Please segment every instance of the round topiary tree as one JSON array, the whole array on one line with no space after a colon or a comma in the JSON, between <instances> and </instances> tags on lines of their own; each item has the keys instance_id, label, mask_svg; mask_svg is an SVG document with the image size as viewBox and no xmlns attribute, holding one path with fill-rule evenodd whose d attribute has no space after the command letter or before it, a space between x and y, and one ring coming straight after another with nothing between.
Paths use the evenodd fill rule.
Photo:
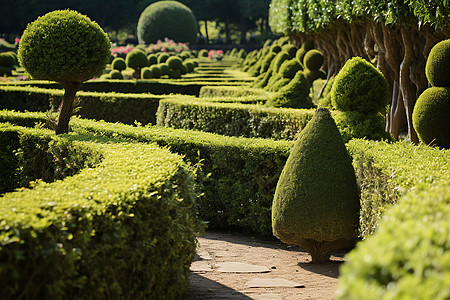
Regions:
<instances>
[{"instance_id":1,"label":"round topiary tree","mask_svg":"<svg viewBox=\"0 0 450 300\"><path fill-rule=\"evenodd\" d=\"M331 100L334 107L339 110L344 111L357 111L364 114L373 113L383 111L387 103L388 93L388 85L382 73L369 62L360 57L354 57L346 62L340 71L336 76L331 91Z\"/></svg>"},{"instance_id":2,"label":"round topiary tree","mask_svg":"<svg viewBox=\"0 0 450 300\"><path fill-rule=\"evenodd\" d=\"M120 57L115 57L111 64L112 69L115 70L121 71L125 70L127 66L125 61L124 59Z\"/></svg>"},{"instance_id":3,"label":"round topiary tree","mask_svg":"<svg viewBox=\"0 0 450 300\"><path fill-rule=\"evenodd\" d=\"M186 42L193 43L197 40L198 24L196 18L190 9L185 5L176 1L159 1L149 5L140 15L137 27L137 34L139 43L149 44L154 43L165 38L171 39L177 42Z\"/></svg>"},{"instance_id":4,"label":"round topiary tree","mask_svg":"<svg viewBox=\"0 0 450 300\"><path fill-rule=\"evenodd\" d=\"M160 78L162 76L162 72L160 68L156 65L153 65L149 67L149 68L152 73L152 77L155 78Z\"/></svg>"},{"instance_id":5,"label":"round topiary tree","mask_svg":"<svg viewBox=\"0 0 450 300\"><path fill-rule=\"evenodd\" d=\"M162 76L167 75L169 75L170 71L170 67L166 64L168 63L160 63L156 65L160 68L162 75Z\"/></svg>"},{"instance_id":6,"label":"round topiary tree","mask_svg":"<svg viewBox=\"0 0 450 300\"><path fill-rule=\"evenodd\" d=\"M290 58L294 58L296 55L296 51L297 53L298 49L295 45L289 44L287 44L282 46L282 51L284 51L288 53L289 53L290 57Z\"/></svg>"},{"instance_id":7,"label":"round topiary tree","mask_svg":"<svg viewBox=\"0 0 450 300\"><path fill-rule=\"evenodd\" d=\"M306 108L304 109L315 108L309 95L310 91L309 84L306 79L302 71L298 71L295 77L277 91L276 94L269 98L266 103L266 106L274 107Z\"/></svg>"},{"instance_id":8,"label":"round topiary tree","mask_svg":"<svg viewBox=\"0 0 450 300\"><path fill-rule=\"evenodd\" d=\"M298 61L294 58L293 59L284 61L279 70L279 74L280 74L282 78L290 78L290 79L294 78L297 73L297 72L302 70L302 67Z\"/></svg>"},{"instance_id":9,"label":"round topiary tree","mask_svg":"<svg viewBox=\"0 0 450 300\"><path fill-rule=\"evenodd\" d=\"M140 77L143 79L149 79L153 78L153 73L150 69L150 67L145 67L143 68L142 68L140 72L141 72Z\"/></svg>"},{"instance_id":10,"label":"round topiary tree","mask_svg":"<svg viewBox=\"0 0 450 300\"><path fill-rule=\"evenodd\" d=\"M326 262L333 252L353 245L357 236L360 206L359 193L352 161L339 132L328 110L320 107L313 118L300 133L293 147L277 184L272 209L272 226L274 235L287 244L299 245L310 253L313 262Z\"/></svg>"},{"instance_id":11,"label":"round topiary tree","mask_svg":"<svg viewBox=\"0 0 450 300\"><path fill-rule=\"evenodd\" d=\"M148 66L155 65L158 63L158 58L156 54L149 54L147 57L148 62Z\"/></svg>"},{"instance_id":12,"label":"round topiary tree","mask_svg":"<svg viewBox=\"0 0 450 300\"><path fill-rule=\"evenodd\" d=\"M122 73L118 70L112 70L109 75L110 79L123 79L123 77Z\"/></svg>"},{"instance_id":13,"label":"round topiary tree","mask_svg":"<svg viewBox=\"0 0 450 300\"><path fill-rule=\"evenodd\" d=\"M81 83L94 77L101 76L109 60L111 53L109 39L99 25L80 13L70 10L58 10L46 14L28 25L21 38L18 51L18 58L21 64L34 79L40 79L58 82L66 89L59 110L59 115L55 130L57 134L67 133L69 120L72 114L75 95Z\"/></svg>"},{"instance_id":14,"label":"round topiary tree","mask_svg":"<svg viewBox=\"0 0 450 300\"><path fill-rule=\"evenodd\" d=\"M139 79L141 74L141 69L148 66L148 62L146 54L142 51L138 49L134 49L126 55L126 63L128 67L134 69L135 71L133 75L135 78Z\"/></svg>"},{"instance_id":15,"label":"round topiary tree","mask_svg":"<svg viewBox=\"0 0 450 300\"><path fill-rule=\"evenodd\" d=\"M313 71L319 70L320 68L323 64L324 60L324 56L321 51L314 49L312 49L307 52L304 56L303 61L303 65L310 70Z\"/></svg>"},{"instance_id":16,"label":"round topiary tree","mask_svg":"<svg viewBox=\"0 0 450 300\"><path fill-rule=\"evenodd\" d=\"M177 56L172 56L168 58L166 62L170 68L175 70L176 69L181 69L182 67L183 62L181 58Z\"/></svg>"},{"instance_id":17,"label":"round topiary tree","mask_svg":"<svg viewBox=\"0 0 450 300\"><path fill-rule=\"evenodd\" d=\"M413 125L420 139L423 143L430 144L449 149L450 147L450 87L432 87L425 90L419 97L414 107L412 118Z\"/></svg>"},{"instance_id":18,"label":"round topiary tree","mask_svg":"<svg viewBox=\"0 0 450 300\"><path fill-rule=\"evenodd\" d=\"M440 42L435 45L431 50L427 59L426 66L426 76L431 85L437 87L450 87L450 68L449 70L450 62L450 39L447 39Z\"/></svg>"}]
</instances>

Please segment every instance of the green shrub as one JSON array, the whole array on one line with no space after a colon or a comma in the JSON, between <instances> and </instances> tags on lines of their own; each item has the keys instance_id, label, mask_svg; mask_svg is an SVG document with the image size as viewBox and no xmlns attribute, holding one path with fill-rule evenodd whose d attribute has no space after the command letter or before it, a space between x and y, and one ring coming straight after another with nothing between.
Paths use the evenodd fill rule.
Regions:
<instances>
[{"instance_id":1,"label":"green shrub","mask_svg":"<svg viewBox=\"0 0 450 300\"><path fill-rule=\"evenodd\" d=\"M281 52L282 50L282 49L279 45L273 44L270 48L270 52L277 53Z\"/></svg>"},{"instance_id":2,"label":"green shrub","mask_svg":"<svg viewBox=\"0 0 450 300\"><path fill-rule=\"evenodd\" d=\"M333 114L336 124L340 131L344 142L348 141L355 138L365 138L371 140L390 140L392 139L389 134L385 130L385 116L380 113L366 114L362 114L358 112L354 111L339 112L339 111Z\"/></svg>"},{"instance_id":3,"label":"green shrub","mask_svg":"<svg viewBox=\"0 0 450 300\"><path fill-rule=\"evenodd\" d=\"M351 158L347 150L339 132L328 110L320 107L313 118L299 135L279 179L274 197L272 211L272 226L274 234L285 243L298 245L304 248L311 254L313 262L327 262L332 253L338 250L346 248L354 244L357 234L360 205L358 188Z\"/></svg>"},{"instance_id":4,"label":"green shrub","mask_svg":"<svg viewBox=\"0 0 450 300\"><path fill-rule=\"evenodd\" d=\"M357 248L346 256L346 262L342 264L337 299L450 299L450 293L450 226L450 186L448 182L441 185L418 188L401 199L398 205L390 209L373 236L358 244Z\"/></svg>"},{"instance_id":5,"label":"green shrub","mask_svg":"<svg viewBox=\"0 0 450 300\"><path fill-rule=\"evenodd\" d=\"M149 54L147 57L148 62L148 66L155 65L158 63L158 58L156 54Z\"/></svg>"},{"instance_id":6,"label":"green shrub","mask_svg":"<svg viewBox=\"0 0 450 300\"><path fill-rule=\"evenodd\" d=\"M149 68L152 73L152 78L160 78L162 76L162 72L160 68L156 65L151 65Z\"/></svg>"},{"instance_id":7,"label":"green shrub","mask_svg":"<svg viewBox=\"0 0 450 300\"><path fill-rule=\"evenodd\" d=\"M285 37L281 37L276 41L279 46L282 46L288 44L290 39L290 36L283 36Z\"/></svg>"},{"instance_id":8,"label":"green shrub","mask_svg":"<svg viewBox=\"0 0 450 300\"><path fill-rule=\"evenodd\" d=\"M313 49L314 49L314 43L312 40L308 40L304 42L303 42L300 48L297 50L296 55L297 60L303 65L304 57L307 52Z\"/></svg>"},{"instance_id":9,"label":"green shrub","mask_svg":"<svg viewBox=\"0 0 450 300\"><path fill-rule=\"evenodd\" d=\"M331 98L333 106L337 109L343 111L357 111L361 113L373 113L384 110L387 102L388 92L388 85L382 73L370 63L359 57L354 57L346 62L345 64L336 76L331 92Z\"/></svg>"},{"instance_id":10,"label":"green shrub","mask_svg":"<svg viewBox=\"0 0 450 300\"><path fill-rule=\"evenodd\" d=\"M265 105L272 107L282 107L301 108L305 108L307 109L315 107L309 95L310 92L309 85L302 71L299 71L291 81L286 85L279 90L275 95L268 99Z\"/></svg>"},{"instance_id":11,"label":"green shrub","mask_svg":"<svg viewBox=\"0 0 450 300\"><path fill-rule=\"evenodd\" d=\"M290 79L294 78L298 71L304 70L303 69L300 63L294 58L290 60L286 60L280 67L279 72L281 76L281 77L286 78L290 78Z\"/></svg>"},{"instance_id":12,"label":"green shrub","mask_svg":"<svg viewBox=\"0 0 450 300\"><path fill-rule=\"evenodd\" d=\"M282 51L281 52L277 54L277 56L273 59L275 60L273 65L273 69L274 73L276 73L280 70L279 69L283 63L285 61L290 59L290 56L288 52Z\"/></svg>"},{"instance_id":13,"label":"green shrub","mask_svg":"<svg viewBox=\"0 0 450 300\"><path fill-rule=\"evenodd\" d=\"M84 298L88 299L108 297L126 299L152 298L155 294L170 298L180 298L189 285L189 266L195 254L197 223L193 206L195 197L192 171L182 162L182 158L156 146L83 136L51 137L49 132L21 129L16 129L22 132L20 139L38 147L43 136L52 141L45 147L57 158L65 157L65 167L70 167L70 161L80 155L79 151L85 149L103 158L97 167L89 167L75 175L52 183L38 182L34 188L6 194L1 198L0 213L2 221L0 237L3 242L0 254L1 265L0 280L3 284L2 297L13 299L18 297L48 299ZM34 147L36 151L47 152L45 148ZM22 146L21 151L27 151L28 146ZM21 212L16 214L9 213L16 209ZM24 156L32 156L31 152Z\"/></svg>"},{"instance_id":14,"label":"green shrub","mask_svg":"<svg viewBox=\"0 0 450 300\"><path fill-rule=\"evenodd\" d=\"M303 65L307 68L312 71L319 70L323 64L324 60L324 57L322 52L318 50L314 49L307 51L304 56L303 61Z\"/></svg>"},{"instance_id":15,"label":"green shrub","mask_svg":"<svg viewBox=\"0 0 450 300\"><path fill-rule=\"evenodd\" d=\"M13 68L9 67L0 66L0 76L4 76L4 75L8 76L12 76L12 72Z\"/></svg>"},{"instance_id":16,"label":"green shrub","mask_svg":"<svg viewBox=\"0 0 450 300\"><path fill-rule=\"evenodd\" d=\"M294 139L296 135L307 123L312 117L313 111L307 110L293 110L269 108L261 106L251 105L247 105L236 103L223 103L199 101L195 101L192 99L174 98L161 100L159 106L157 114L157 125L176 128L197 130L231 136L256 137L278 139Z\"/></svg>"},{"instance_id":17,"label":"green shrub","mask_svg":"<svg viewBox=\"0 0 450 300\"><path fill-rule=\"evenodd\" d=\"M267 72L271 64L271 63L276 56L277 55L273 52L269 52L264 58L261 64L261 67L260 72L263 73Z\"/></svg>"},{"instance_id":18,"label":"green shrub","mask_svg":"<svg viewBox=\"0 0 450 300\"><path fill-rule=\"evenodd\" d=\"M166 62L169 66L170 68L174 70L179 69L180 71L183 63L182 59L176 56L172 56L168 58Z\"/></svg>"},{"instance_id":19,"label":"green shrub","mask_svg":"<svg viewBox=\"0 0 450 300\"><path fill-rule=\"evenodd\" d=\"M176 69L176 70L171 69L169 73L169 78L174 79L180 79L181 77L181 71L180 69Z\"/></svg>"},{"instance_id":20,"label":"green shrub","mask_svg":"<svg viewBox=\"0 0 450 300\"><path fill-rule=\"evenodd\" d=\"M158 63L165 63L170 56L170 55L166 53L163 53L159 55L158 58Z\"/></svg>"},{"instance_id":21,"label":"green shrub","mask_svg":"<svg viewBox=\"0 0 450 300\"><path fill-rule=\"evenodd\" d=\"M208 57L208 50L206 49L201 49L199 52L198 57L204 57L202 58Z\"/></svg>"},{"instance_id":22,"label":"green shrub","mask_svg":"<svg viewBox=\"0 0 450 300\"><path fill-rule=\"evenodd\" d=\"M185 5L176 1L161 1L150 4L145 9L140 15L137 27L137 36L140 43L148 44L157 42L157 40L164 40L164 38L168 38L178 42L186 42L193 43L197 40L198 26L197 21L191 10Z\"/></svg>"},{"instance_id":23,"label":"green shrub","mask_svg":"<svg viewBox=\"0 0 450 300\"><path fill-rule=\"evenodd\" d=\"M156 65L160 68L162 76L169 75L170 69L170 68L167 63L159 63Z\"/></svg>"},{"instance_id":24,"label":"green shrub","mask_svg":"<svg viewBox=\"0 0 450 300\"><path fill-rule=\"evenodd\" d=\"M112 61L111 66L113 70L117 70L122 71L126 69L127 67L127 65L124 59L120 57L117 57Z\"/></svg>"},{"instance_id":25,"label":"green shrub","mask_svg":"<svg viewBox=\"0 0 450 300\"><path fill-rule=\"evenodd\" d=\"M296 53L298 49L295 45L290 44L286 44L282 46L282 51L289 53L290 59L295 58L296 54Z\"/></svg>"},{"instance_id":26,"label":"green shrub","mask_svg":"<svg viewBox=\"0 0 450 300\"><path fill-rule=\"evenodd\" d=\"M136 78L140 78L141 69L146 67L148 66L148 62L146 54L142 51L138 49L134 49L126 55L126 63L128 67L134 69L135 71L135 76Z\"/></svg>"},{"instance_id":27,"label":"green shrub","mask_svg":"<svg viewBox=\"0 0 450 300\"><path fill-rule=\"evenodd\" d=\"M112 70L109 74L110 78L113 79L123 79L123 77L122 73L118 70Z\"/></svg>"},{"instance_id":28,"label":"green shrub","mask_svg":"<svg viewBox=\"0 0 450 300\"><path fill-rule=\"evenodd\" d=\"M0 53L0 66L2 67L9 68L13 68L15 64L15 60L14 56L13 56L9 53Z\"/></svg>"},{"instance_id":29,"label":"green shrub","mask_svg":"<svg viewBox=\"0 0 450 300\"><path fill-rule=\"evenodd\" d=\"M426 144L434 145L445 148L450 148L450 122L449 118L450 114L450 87L432 87L425 90L419 97L414 107L412 118L413 125L421 141Z\"/></svg>"},{"instance_id":30,"label":"green shrub","mask_svg":"<svg viewBox=\"0 0 450 300\"><path fill-rule=\"evenodd\" d=\"M153 74L149 67L145 67L141 69L141 73L140 77L143 79L149 79L153 78Z\"/></svg>"},{"instance_id":31,"label":"green shrub","mask_svg":"<svg viewBox=\"0 0 450 300\"><path fill-rule=\"evenodd\" d=\"M431 50L427 59L426 66L425 70L426 76L431 85L435 87L450 87L450 76L449 72L450 62L450 39L448 39L440 42L435 45Z\"/></svg>"},{"instance_id":32,"label":"green shrub","mask_svg":"<svg viewBox=\"0 0 450 300\"><path fill-rule=\"evenodd\" d=\"M320 79L326 79L327 77L327 73L323 70L312 70L305 68L303 71L306 78L310 85L312 85L315 80Z\"/></svg>"},{"instance_id":33,"label":"green shrub","mask_svg":"<svg viewBox=\"0 0 450 300\"><path fill-rule=\"evenodd\" d=\"M184 61L183 64L185 67L187 71L187 73L192 73L194 70L194 64L190 61Z\"/></svg>"},{"instance_id":34,"label":"green shrub","mask_svg":"<svg viewBox=\"0 0 450 300\"><path fill-rule=\"evenodd\" d=\"M241 87L225 86L205 86L200 89L199 98L223 97L236 97L249 96L253 95L256 96L267 97L268 93L261 89Z\"/></svg>"}]
</instances>

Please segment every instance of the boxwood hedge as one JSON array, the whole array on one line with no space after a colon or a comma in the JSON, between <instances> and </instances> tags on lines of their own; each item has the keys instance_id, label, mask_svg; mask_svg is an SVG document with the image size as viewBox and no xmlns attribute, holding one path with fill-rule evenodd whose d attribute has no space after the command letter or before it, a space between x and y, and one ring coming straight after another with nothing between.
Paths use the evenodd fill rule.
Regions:
<instances>
[{"instance_id":1,"label":"boxwood hedge","mask_svg":"<svg viewBox=\"0 0 450 300\"><path fill-rule=\"evenodd\" d=\"M23 144L30 142L37 146L32 150L45 153L51 148L50 143L54 142L53 151L75 153L81 148L102 155L98 166L85 168L75 175L50 183L42 181L33 184L32 188L5 194L0 200L0 276L2 298L9 299L27 298L40 299L96 299L100 298L117 299L159 299L163 294L165 299L180 298L189 285L189 266L195 253L197 224L194 206L193 173L180 156L160 148L155 144L144 144L115 140L107 138L76 135L53 136L49 131L3 126L2 130L11 132L15 129L20 141L20 149L27 152L31 148ZM12 138L2 135L2 145L6 138ZM47 145L40 140L52 141ZM27 157L35 153L24 153Z\"/></svg>"}]
</instances>

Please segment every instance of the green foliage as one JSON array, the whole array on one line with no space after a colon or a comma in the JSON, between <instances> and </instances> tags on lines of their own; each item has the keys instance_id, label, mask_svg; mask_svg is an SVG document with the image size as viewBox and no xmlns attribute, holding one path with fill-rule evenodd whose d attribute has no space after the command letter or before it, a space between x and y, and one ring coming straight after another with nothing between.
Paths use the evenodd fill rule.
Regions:
<instances>
[{"instance_id":1,"label":"green foliage","mask_svg":"<svg viewBox=\"0 0 450 300\"><path fill-rule=\"evenodd\" d=\"M163 53L159 55L157 59L158 59L158 63L165 63L170 56L170 55L166 53Z\"/></svg>"},{"instance_id":2,"label":"green foliage","mask_svg":"<svg viewBox=\"0 0 450 300\"><path fill-rule=\"evenodd\" d=\"M208 57L208 50L206 49L201 49L199 52L198 57L204 57L202 58Z\"/></svg>"},{"instance_id":3,"label":"green foliage","mask_svg":"<svg viewBox=\"0 0 450 300\"><path fill-rule=\"evenodd\" d=\"M134 49L126 55L126 63L128 67L136 70L140 70L140 69L148 66L148 62L146 54L142 51L138 49Z\"/></svg>"},{"instance_id":4,"label":"green foliage","mask_svg":"<svg viewBox=\"0 0 450 300\"><path fill-rule=\"evenodd\" d=\"M9 68L13 68L15 64L15 60L14 56L9 53L5 52L7 53L0 53L0 66L3 67Z\"/></svg>"},{"instance_id":5,"label":"green foliage","mask_svg":"<svg viewBox=\"0 0 450 300\"><path fill-rule=\"evenodd\" d=\"M421 141L426 144L434 145L445 148L450 148L450 123L449 119L450 113L450 87L432 87L425 90L419 97L415 105L412 117L413 125Z\"/></svg>"},{"instance_id":6,"label":"green foliage","mask_svg":"<svg viewBox=\"0 0 450 300\"><path fill-rule=\"evenodd\" d=\"M276 73L280 70L279 69L283 63L285 61L290 59L290 56L288 52L282 51L277 54L278 55L274 58L273 71L275 73Z\"/></svg>"},{"instance_id":7,"label":"green foliage","mask_svg":"<svg viewBox=\"0 0 450 300\"><path fill-rule=\"evenodd\" d=\"M162 72L160 68L156 65L151 65L149 68L152 73L152 77L155 78L160 78L162 76Z\"/></svg>"},{"instance_id":8,"label":"green foliage","mask_svg":"<svg viewBox=\"0 0 450 300\"><path fill-rule=\"evenodd\" d=\"M156 54L149 54L147 57L148 62L148 66L155 65L158 63L158 58Z\"/></svg>"},{"instance_id":9,"label":"green foliage","mask_svg":"<svg viewBox=\"0 0 450 300\"><path fill-rule=\"evenodd\" d=\"M303 70L302 65L297 61L298 60L294 58L290 60L286 60L281 66L279 70L280 75L284 78L290 78L290 79L294 78L298 71L302 71Z\"/></svg>"},{"instance_id":10,"label":"green foliage","mask_svg":"<svg viewBox=\"0 0 450 300\"><path fill-rule=\"evenodd\" d=\"M390 209L382 221L373 237L367 239L348 255L341 269L339 280L338 299L450 299L450 223L450 186L448 182L435 186L421 186L401 199L398 205Z\"/></svg>"},{"instance_id":11,"label":"green foliage","mask_svg":"<svg viewBox=\"0 0 450 300\"><path fill-rule=\"evenodd\" d=\"M267 72L272 62L276 56L275 52L269 52L264 58L262 61L261 66L260 72L263 73Z\"/></svg>"},{"instance_id":12,"label":"green foliage","mask_svg":"<svg viewBox=\"0 0 450 300\"><path fill-rule=\"evenodd\" d=\"M177 56L172 56L168 58L166 62L169 66L171 69L176 70L178 69L179 70L181 69L183 62L181 58Z\"/></svg>"},{"instance_id":13,"label":"green foliage","mask_svg":"<svg viewBox=\"0 0 450 300\"><path fill-rule=\"evenodd\" d=\"M425 70L426 76L431 85L435 87L450 87L450 75L449 71L450 65L450 39L448 39L440 42L435 45L431 50L427 59L426 66Z\"/></svg>"},{"instance_id":14,"label":"green foliage","mask_svg":"<svg viewBox=\"0 0 450 300\"><path fill-rule=\"evenodd\" d=\"M317 110L313 118L299 135L279 179L274 197L272 211L272 226L274 234L285 243L298 245L306 249L311 255L313 261L322 262L327 261L334 251L348 247L354 243L358 226L358 217L360 208L358 188L352 162L338 130L328 110L322 108Z\"/></svg>"},{"instance_id":15,"label":"green foliage","mask_svg":"<svg viewBox=\"0 0 450 300\"><path fill-rule=\"evenodd\" d=\"M196 18L190 9L185 5L176 1L159 1L149 5L140 15L137 27L137 34L139 42L147 44L154 43L165 38L169 38L177 42L183 42L194 43L197 38L198 26Z\"/></svg>"},{"instance_id":16,"label":"green foliage","mask_svg":"<svg viewBox=\"0 0 450 300\"><path fill-rule=\"evenodd\" d=\"M228 136L241 136L250 138L254 137L278 139L294 139L296 135L307 123L312 117L313 111L309 110L295 110L268 108L263 106L249 105L234 103L207 102L207 98L202 101L196 101L190 98L185 99L181 98L165 99L160 101L157 114L157 125L161 126L185 129L197 130L207 132L211 132Z\"/></svg>"},{"instance_id":17,"label":"green foliage","mask_svg":"<svg viewBox=\"0 0 450 300\"><path fill-rule=\"evenodd\" d=\"M123 71L124 70L127 68L127 65L124 59L120 57L117 57L112 61L111 66L113 70Z\"/></svg>"},{"instance_id":18,"label":"green foliage","mask_svg":"<svg viewBox=\"0 0 450 300\"><path fill-rule=\"evenodd\" d=\"M75 175L52 183L38 182L33 188L6 194L1 199L0 214L1 218L0 237L2 241L0 280L3 284L2 296L7 298L30 297L60 299L71 297L91 299L100 297L128 299L151 298L156 294L171 298L180 298L189 285L189 266L195 254L197 223L194 208L193 173L183 162L182 158L156 146L85 136L67 136L57 139L48 131L15 128L25 136L20 138L30 145L43 145L41 141L44 136L48 140L47 149L34 147L37 152L50 152L56 159L55 164L71 168L73 159L99 157L103 158L97 167L91 165ZM28 146L22 147L22 151L27 151ZM21 213L11 214L15 209ZM34 152L23 155L32 156Z\"/></svg>"},{"instance_id":19,"label":"green foliage","mask_svg":"<svg viewBox=\"0 0 450 300\"><path fill-rule=\"evenodd\" d=\"M301 108L305 108L307 109L315 107L309 95L310 90L309 85L302 71L298 71L294 78L286 85L279 90L275 95L268 99L265 105L272 107L282 107Z\"/></svg>"},{"instance_id":20,"label":"green foliage","mask_svg":"<svg viewBox=\"0 0 450 300\"><path fill-rule=\"evenodd\" d=\"M314 49L307 51L304 56L303 61L303 65L307 68L312 71L319 70L322 65L324 61L324 57L322 52L318 50Z\"/></svg>"},{"instance_id":21,"label":"green foliage","mask_svg":"<svg viewBox=\"0 0 450 300\"><path fill-rule=\"evenodd\" d=\"M270 48L270 52L277 53L281 52L282 50L281 46L277 45L278 44L273 44Z\"/></svg>"},{"instance_id":22,"label":"green foliage","mask_svg":"<svg viewBox=\"0 0 450 300\"><path fill-rule=\"evenodd\" d=\"M282 51L288 52L291 59L295 57L298 49L295 45L290 44L286 44L282 46Z\"/></svg>"},{"instance_id":23,"label":"green foliage","mask_svg":"<svg viewBox=\"0 0 450 300\"><path fill-rule=\"evenodd\" d=\"M205 86L200 89L199 98L223 97L231 97L254 96L260 96L262 99L268 96L267 92L261 89L251 88L227 86Z\"/></svg>"},{"instance_id":24,"label":"green foliage","mask_svg":"<svg viewBox=\"0 0 450 300\"><path fill-rule=\"evenodd\" d=\"M144 79L149 79L153 78L153 76L152 72L149 67L145 67L141 69L141 78Z\"/></svg>"},{"instance_id":25,"label":"green foliage","mask_svg":"<svg viewBox=\"0 0 450 300\"><path fill-rule=\"evenodd\" d=\"M388 91L388 85L382 73L370 63L359 57L354 57L346 62L335 78L331 92L331 98L333 106L337 109L343 111L355 111L369 114L384 110L387 103Z\"/></svg>"},{"instance_id":26,"label":"green foliage","mask_svg":"<svg viewBox=\"0 0 450 300\"><path fill-rule=\"evenodd\" d=\"M310 85L312 85L315 80L320 79L326 79L327 77L327 73L323 70L312 70L305 68L303 71L304 74L306 78Z\"/></svg>"},{"instance_id":27,"label":"green foliage","mask_svg":"<svg viewBox=\"0 0 450 300\"><path fill-rule=\"evenodd\" d=\"M174 79L180 79L182 74L181 75L181 70L179 69L170 69L169 76L169 78Z\"/></svg>"},{"instance_id":28,"label":"green foliage","mask_svg":"<svg viewBox=\"0 0 450 300\"><path fill-rule=\"evenodd\" d=\"M162 76L169 75L170 69L170 68L167 63L159 63L156 65L160 68Z\"/></svg>"},{"instance_id":29,"label":"green foliage","mask_svg":"<svg viewBox=\"0 0 450 300\"><path fill-rule=\"evenodd\" d=\"M60 82L82 82L102 74L111 54L109 39L99 25L80 13L69 10L62 10L48 13L28 25L21 38L18 51L18 57L21 64L34 79L43 79Z\"/></svg>"},{"instance_id":30,"label":"green foliage","mask_svg":"<svg viewBox=\"0 0 450 300\"><path fill-rule=\"evenodd\" d=\"M123 79L123 77L122 73L118 70L112 70L109 74L110 78L113 79Z\"/></svg>"}]
</instances>

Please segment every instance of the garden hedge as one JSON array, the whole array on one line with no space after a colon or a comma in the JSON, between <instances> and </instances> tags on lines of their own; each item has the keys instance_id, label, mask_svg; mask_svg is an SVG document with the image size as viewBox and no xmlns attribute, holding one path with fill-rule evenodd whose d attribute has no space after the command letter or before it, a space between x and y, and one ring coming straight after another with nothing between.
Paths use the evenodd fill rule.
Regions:
<instances>
[{"instance_id":1,"label":"garden hedge","mask_svg":"<svg viewBox=\"0 0 450 300\"><path fill-rule=\"evenodd\" d=\"M199 98L222 97L232 97L253 96L268 97L269 93L262 89L242 87L218 86L205 86L200 89Z\"/></svg>"},{"instance_id":2,"label":"garden hedge","mask_svg":"<svg viewBox=\"0 0 450 300\"><path fill-rule=\"evenodd\" d=\"M96 299L100 298L127 299L159 299L161 295L168 299L180 298L189 285L189 266L195 254L197 222L193 207L196 195L194 191L192 170L183 162L181 157L160 148L155 144L143 144L82 135L66 135L56 137L46 130L21 128L2 125L2 131L17 132L15 137L1 134L2 144L18 137L20 150L25 152L23 156L33 156L36 152L51 153L58 164L58 157L66 159L62 163L68 168L73 155L90 152L101 158L97 165L82 169L78 174L50 183L42 181L33 184L33 188L5 194L0 200L0 259L2 267L0 271L1 293L4 299L30 298L47 299ZM50 141L47 145L43 140Z\"/></svg>"},{"instance_id":3,"label":"garden hedge","mask_svg":"<svg viewBox=\"0 0 450 300\"><path fill-rule=\"evenodd\" d=\"M270 108L258 105L248 105L236 103L223 103L200 101L192 101L192 99L179 99L167 99L161 100L159 106L157 114L157 125L162 126L177 128L198 130L231 136L256 137L278 139L294 139L311 118L314 114L314 110L301 110L274 108Z\"/></svg>"}]
</instances>

